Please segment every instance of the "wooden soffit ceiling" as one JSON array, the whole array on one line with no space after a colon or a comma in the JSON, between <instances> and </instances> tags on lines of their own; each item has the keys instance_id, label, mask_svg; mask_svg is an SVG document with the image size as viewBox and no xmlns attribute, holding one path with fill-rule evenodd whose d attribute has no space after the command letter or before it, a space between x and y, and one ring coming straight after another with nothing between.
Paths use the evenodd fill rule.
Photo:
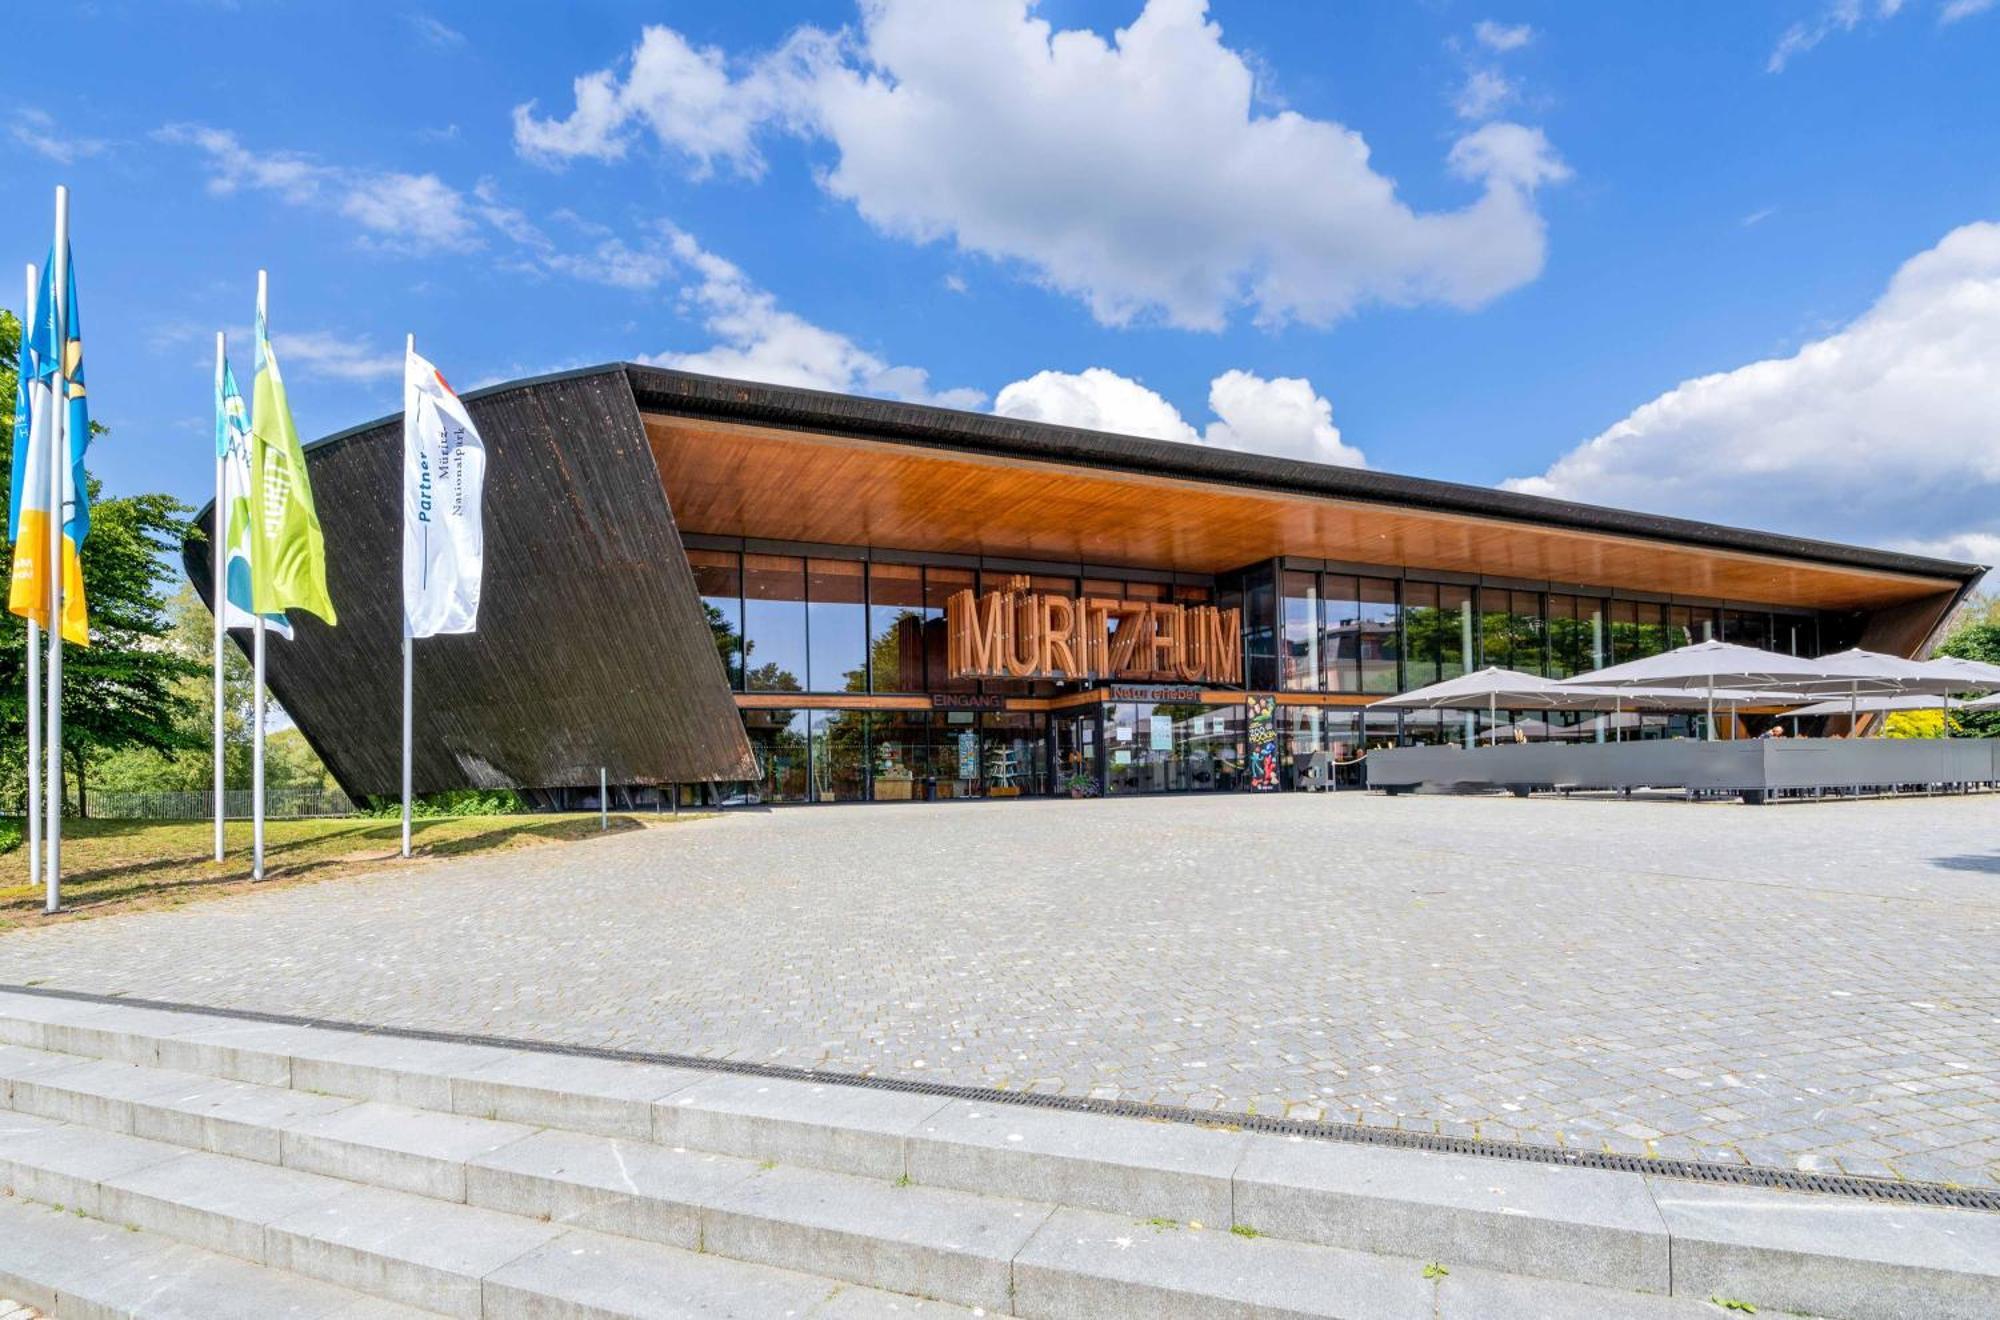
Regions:
<instances>
[{"instance_id":1,"label":"wooden soffit ceiling","mask_svg":"<svg viewBox=\"0 0 2000 1320\"><path fill-rule=\"evenodd\" d=\"M1954 581L1407 507L1288 493L676 416L647 415L647 431L677 523L683 532L1215 573L1279 555L1551 581L1656 593L1834 609L1873 608L1956 590Z\"/></svg>"}]
</instances>

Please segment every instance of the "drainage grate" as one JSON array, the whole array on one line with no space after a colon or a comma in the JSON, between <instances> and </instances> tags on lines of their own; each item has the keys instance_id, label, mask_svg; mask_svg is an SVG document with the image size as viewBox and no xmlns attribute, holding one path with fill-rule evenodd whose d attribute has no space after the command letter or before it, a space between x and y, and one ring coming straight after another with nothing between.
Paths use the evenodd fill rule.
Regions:
<instances>
[{"instance_id":1,"label":"drainage grate","mask_svg":"<svg viewBox=\"0 0 2000 1320\"><path fill-rule=\"evenodd\" d=\"M1807 1172L1776 1167L1645 1157L1515 1142L1486 1141L1339 1122L1289 1119L1139 1102L1010 1091L894 1077L879 1077L741 1061L416 1028L374 1026L337 1020L61 989L0 983L4 992L416 1040L489 1046L557 1055L665 1065L689 1069L900 1092L971 1101L1181 1123L1197 1126L1676 1178L1698 1182L1828 1194L1904 1204L2000 1212L2000 1188Z\"/></svg>"}]
</instances>

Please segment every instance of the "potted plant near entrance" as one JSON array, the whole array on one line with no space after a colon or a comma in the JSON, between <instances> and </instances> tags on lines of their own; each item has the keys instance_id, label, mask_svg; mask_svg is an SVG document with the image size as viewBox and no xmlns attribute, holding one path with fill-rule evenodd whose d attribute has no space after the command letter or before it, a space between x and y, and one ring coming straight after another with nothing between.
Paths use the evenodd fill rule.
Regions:
<instances>
[{"instance_id":1,"label":"potted plant near entrance","mask_svg":"<svg viewBox=\"0 0 2000 1320\"><path fill-rule=\"evenodd\" d=\"M1099 786L1094 776L1084 772L1076 772L1068 778L1065 785L1071 798L1078 799L1093 797L1099 794Z\"/></svg>"}]
</instances>

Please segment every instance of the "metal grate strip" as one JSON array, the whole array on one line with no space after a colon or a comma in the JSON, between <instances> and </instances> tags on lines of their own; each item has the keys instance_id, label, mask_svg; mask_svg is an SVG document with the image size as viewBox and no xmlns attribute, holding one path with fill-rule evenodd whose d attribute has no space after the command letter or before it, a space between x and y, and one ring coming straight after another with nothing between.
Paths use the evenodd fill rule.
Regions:
<instances>
[{"instance_id":1,"label":"metal grate strip","mask_svg":"<svg viewBox=\"0 0 2000 1320\"><path fill-rule=\"evenodd\" d=\"M1903 1204L2000 1212L2000 1188L1797 1171L1778 1167L1645 1157L1518 1142L1487 1141L1340 1122L1302 1120L1129 1101L1012 1091L893 1077L879 1077L672 1053L620 1049L429 1029L371 1025L322 1018L0 982L2 992L443 1043L472 1044L566 1056L655 1064L698 1070L859 1087L973 1101L1182 1123L1197 1126L1676 1178L1699 1182L1819 1193Z\"/></svg>"}]
</instances>

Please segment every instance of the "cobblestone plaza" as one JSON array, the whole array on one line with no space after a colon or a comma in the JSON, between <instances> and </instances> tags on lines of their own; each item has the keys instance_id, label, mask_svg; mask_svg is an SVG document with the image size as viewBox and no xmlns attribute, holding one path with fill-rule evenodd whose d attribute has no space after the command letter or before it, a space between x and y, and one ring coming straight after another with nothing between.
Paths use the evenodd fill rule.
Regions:
<instances>
[{"instance_id":1,"label":"cobblestone plaza","mask_svg":"<svg viewBox=\"0 0 2000 1320\"><path fill-rule=\"evenodd\" d=\"M2000 1183L2000 801L1976 796L1754 808L1672 802L1401 798L1338 794L810 808L736 814L500 857L452 862L0 935L0 981L338 1019L1372 1124L1506 1140L1985 1185Z\"/></svg>"}]
</instances>

